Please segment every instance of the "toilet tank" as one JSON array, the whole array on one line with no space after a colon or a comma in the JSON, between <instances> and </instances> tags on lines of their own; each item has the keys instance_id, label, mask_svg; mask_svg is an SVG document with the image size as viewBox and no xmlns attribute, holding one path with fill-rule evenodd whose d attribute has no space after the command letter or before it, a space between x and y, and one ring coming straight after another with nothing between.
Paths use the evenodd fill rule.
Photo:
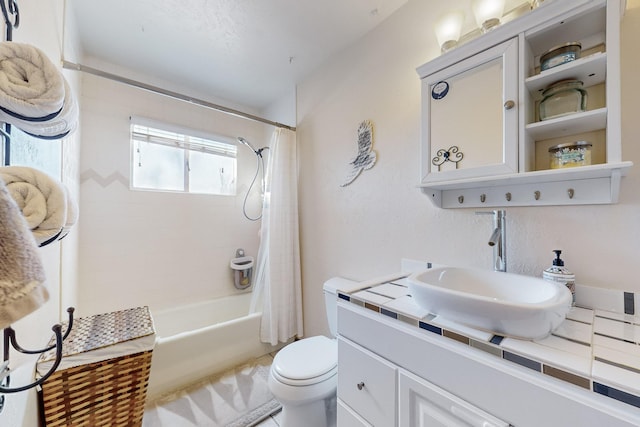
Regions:
<instances>
[{"instance_id":1,"label":"toilet tank","mask_svg":"<svg viewBox=\"0 0 640 427\"><path fill-rule=\"evenodd\" d=\"M358 282L340 277L335 277L326 281L323 286L323 290L325 299L325 309L331 337L337 337L337 305L338 291L348 289L353 289Z\"/></svg>"}]
</instances>

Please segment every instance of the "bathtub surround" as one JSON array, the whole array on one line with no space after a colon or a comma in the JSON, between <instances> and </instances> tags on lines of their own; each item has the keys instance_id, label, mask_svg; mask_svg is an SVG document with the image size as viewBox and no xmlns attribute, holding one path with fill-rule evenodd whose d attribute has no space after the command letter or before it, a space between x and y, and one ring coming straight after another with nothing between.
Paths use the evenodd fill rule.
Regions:
<instances>
[{"instance_id":1,"label":"bathtub surround","mask_svg":"<svg viewBox=\"0 0 640 427\"><path fill-rule=\"evenodd\" d=\"M35 241L20 210L6 188L4 182L0 178L0 243L0 305L0 329L5 328L37 309L49 299L48 292L44 285L46 277Z\"/></svg>"},{"instance_id":2,"label":"bathtub surround","mask_svg":"<svg viewBox=\"0 0 640 427\"><path fill-rule=\"evenodd\" d=\"M264 342L276 345L280 342L286 342L293 337L301 337L303 333L302 310L302 299L298 221L296 133L281 128L274 131L271 142L262 218L261 241L257 262L255 284L250 312L262 309L262 318L260 330L260 339Z\"/></svg>"},{"instance_id":3,"label":"bathtub surround","mask_svg":"<svg viewBox=\"0 0 640 427\"><path fill-rule=\"evenodd\" d=\"M181 391L167 395L148 404L143 419L143 427L198 427L205 426L246 427L268 417L279 410L280 406L269 392L267 384L269 369L273 359L269 354L220 374L210 377Z\"/></svg>"},{"instance_id":4,"label":"bathtub surround","mask_svg":"<svg viewBox=\"0 0 640 427\"><path fill-rule=\"evenodd\" d=\"M122 309L124 305L149 305L153 312L168 308L240 293L233 285L233 272L229 267L229 260L238 248L243 248L247 254L258 254L260 222L248 222L242 214L242 202L255 171L255 155L251 150L239 149L237 155L237 195L219 196L129 190L130 160L129 117L133 114L199 131L229 136L241 135L257 146L265 145L272 130L264 125L216 112L83 73L83 138L92 142L83 146L80 206L82 220L78 223L81 249L78 273L82 286L78 291L78 309L83 315ZM258 192L252 191L248 199L247 211L253 216L261 205Z\"/></svg>"}]
</instances>

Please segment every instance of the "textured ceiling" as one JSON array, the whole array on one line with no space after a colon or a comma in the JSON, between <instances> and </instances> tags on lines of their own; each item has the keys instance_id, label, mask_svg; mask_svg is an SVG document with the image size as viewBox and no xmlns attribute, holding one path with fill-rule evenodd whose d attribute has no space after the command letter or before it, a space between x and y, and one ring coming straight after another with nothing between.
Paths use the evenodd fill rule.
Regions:
<instances>
[{"instance_id":1,"label":"textured ceiling","mask_svg":"<svg viewBox=\"0 0 640 427\"><path fill-rule=\"evenodd\" d=\"M68 12L74 14L85 65L99 64L104 71L129 70L137 75L146 75L158 81L174 82L206 99L225 100L259 110L285 95L292 94L296 84L331 55L352 43L385 19L408 0L133 0L67 0Z\"/></svg>"},{"instance_id":2,"label":"textured ceiling","mask_svg":"<svg viewBox=\"0 0 640 427\"><path fill-rule=\"evenodd\" d=\"M284 96L292 96L295 85L331 56L353 43L387 18L409 0L66 0L67 12L74 15L83 64L134 79L142 75L150 83L191 96L236 107L243 106L259 112ZM461 9L466 15L463 33L476 27L471 10L471 0L410 0L428 2L437 16L450 9ZM506 0L506 12L528 0ZM170 88L158 82L170 82Z\"/></svg>"}]
</instances>

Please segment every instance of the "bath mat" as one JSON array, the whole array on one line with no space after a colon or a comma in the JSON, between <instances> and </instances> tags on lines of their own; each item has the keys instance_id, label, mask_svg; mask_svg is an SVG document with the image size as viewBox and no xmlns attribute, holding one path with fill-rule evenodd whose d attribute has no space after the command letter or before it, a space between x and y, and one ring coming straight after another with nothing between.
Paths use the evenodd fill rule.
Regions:
<instances>
[{"instance_id":1,"label":"bath mat","mask_svg":"<svg viewBox=\"0 0 640 427\"><path fill-rule=\"evenodd\" d=\"M228 425L225 427L255 427L261 422L280 411L282 408L280 403L275 399L272 400L251 411Z\"/></svg>"},{"instance_id":2,"label":"bath mat","mask_svg":"<svg viewBox=\"0 0 640 427\"><path fill-rule=\"evenodd\" d=\"M267 355L219 375L208 378L183 390L162 397L147 405L143 420L143 427L248 427L256 424L279 410L280 406L268 389L268 378L272 357Z\"/></svg>"}]
</instances>

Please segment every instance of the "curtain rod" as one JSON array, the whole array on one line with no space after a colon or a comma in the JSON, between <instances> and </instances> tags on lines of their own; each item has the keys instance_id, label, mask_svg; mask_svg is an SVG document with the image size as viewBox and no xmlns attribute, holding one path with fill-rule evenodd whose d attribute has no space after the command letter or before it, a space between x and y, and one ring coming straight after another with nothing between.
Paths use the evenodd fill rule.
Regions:
<instances>
[{"instance_id":1,"label":"curtain rod","mask_svg":"<svg viewBox=\"0 0 640 427\"><path fill-rule=\"evenodd\" d=\"M296 128L237 110L229 108L206 101L164 89L120 76L90 67L63 60L62 63L63 68L83 72L105 78L155 93L200 106L239 117L294 131L296 131Z\"/></svg>"}]
</instances>

